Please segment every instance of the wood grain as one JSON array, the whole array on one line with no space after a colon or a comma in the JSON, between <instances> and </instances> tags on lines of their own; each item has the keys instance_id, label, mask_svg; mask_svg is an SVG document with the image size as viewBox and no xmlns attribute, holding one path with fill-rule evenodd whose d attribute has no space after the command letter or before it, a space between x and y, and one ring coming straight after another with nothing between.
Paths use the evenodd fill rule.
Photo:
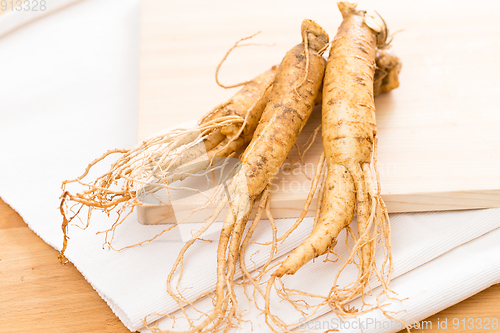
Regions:
<instances>
[{"instance_id":1,"label":"wood grain","mask_svg":"<svg viewBox=\"0 0 500 333\"><path fill-rule=\"evenodd\" d=\"M359 8L374 8L383 16L392 31L399 31L392 42L393 48L403 61L400 87L391 93L376 98L379 143L378 160L383 196L390 212L451 210L500 206L500 118L499 82L500 64L494 56L500 52L500 44L491 42L500 35L500 2L488 1L483 6L471 6L466 2L444 1L402 1L379 0L371 2L360 2ZM303 18L313 18L333 36L341 20L334 1L317 1L306 6L301 1L287 1L286 11L279 2L244 2L220 1L216 3L203 1L167 2L160 0L144 0L142 5L141 34L139 136L142 139L164 128L192 119L198 119L206 112L231 96L236 91L220 89L215 83L214 74L216 66L234 42L258 31L263 31L251 42L275 45L246 47L235 50L221 68L220 80L227 84L243 81L279 62L287 50L300 41L299 28ZM301 172L285 176L282 172L274 182L287 181L274 195L272 202L273 209L279 217L297 217L311 183ZM314 165L321 150L319 138L303 161ZM308 138L310 133L319 123L317 117L312 119L299 140L299 148ZM294 150L289 158L297 162L297 155ZM315 168L297 167L306 172Z\"/></svg>"},{"instance_id":2,"label":"wood grain","mask_svg":"<svg viewBox=\"0 0 500 333\"><path fill-rule=\"evenodd\" d=\"M0 199L0 332L5 333L15 333L29 331L44 333L61 332L101 332L114 333L129 332L91 286L71 263L62 267L57 259L57 251L45 243L26 225L19 215ZM439 319L440 323L447 318L450 324L454 318L462 319L475 318L500 318L500 284L491 287L461 302L426 319L433 323L433 329L424 330L430 333L461 332L474 332L470 330L445 330L435 328Z\"/></svg>"},{"instance_id":3,"label":"wood grain","mask_svg":"<svg viewBox=\"0 0 500 333\"><path fill-rule=\"evenodd\" d=\"M114 333L129 332L97 293L72 264L61 265L57 258L58 252L40 239L24 222L19 215L0 199L0 331L4 333L32 331L37 332L110 332Z\"/></svg>"}]
</instances>

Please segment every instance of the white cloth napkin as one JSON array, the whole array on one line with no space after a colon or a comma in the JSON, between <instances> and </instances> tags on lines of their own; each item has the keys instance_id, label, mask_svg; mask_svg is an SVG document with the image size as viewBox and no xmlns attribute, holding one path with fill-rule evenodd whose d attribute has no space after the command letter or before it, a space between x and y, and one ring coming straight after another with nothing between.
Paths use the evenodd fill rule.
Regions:
<instances>
[{"instance_id":1,"label":"white cloth napkin","mask_svg":"<svg viewBox=\"0 0 500 333\"><path fill-rule=\"evenodd\" d=\"M462 317L452 318L446 321L442 320L432 326L431 322L424 320L429 316L465 299L471 295L480 291L499 281L500 271L500 230L498 228L472 241L468 242L409 272L395 279L391 284L391 288L398 293L398 297L405 300L401 302L394 302L385 310L400 311L399 317L413 324L414 328L432 329L439 329L445 332L452 332L464 327L463 318L467 321L466 325L471 325L466 316ZM384 332L398 332L402 326L396 321L388 320L379 310L362 315L358 318L348 320L343 324L331 313L325 315L310 323L309 328L318 323L329 322L329 328L338 329L342 332L359 332L360 323L363 323L363 333L373 333L380 332L382 326ZM479 327L479 323L475 322L474 326Z\"/></svg>"},{"instance_id":2,"label":"white cloth napkin","mask_svg":"<svg viewBox=\"0 0 500 333\"><path fill-rule=\"evenodd\" d=\"M87 0L16 30L0 39L0 115L0 196L20 214L32 229L48 243L58 249L62 246L61 218L58 211L61 181L79 175L89 162L110 148L132 146L136 143L137 123L139 0ZM410 299L392 306L406 309L408 318L420 320L500 281L499 247L500 209L473 211L392 215L394 270L393 290ZM132 332L143 327L142 319L150 313L170 313L178 308L166 292L165 279L185 237L193 225L187 225L145 245L118 252L102 248L104 236L95 232L108 229L114 219L95 213L88 229L83 231L75 227L70 229L70 240L67 256ZM187 297L196 297L199 293L212 290L215 283L215 243L198 242L186 255L182 285L193 287L186 293ZM311 275L315 278L314 289L328 290L335 264L316 261L285 280L292 286L308 288ZM131 216L117 230L115 247L119 248L149 238L161 230L164 226L145 226L138 223L135 216ZM300 243L310 229L310 220L306 220L281 247L277 257L284 255ZM300 317L273 301L274 308L285 320L298 321ZM256 232L255 240L270 240L269 227L263 221ZM251 259L261 264L268 258L265 248ZM262 317L250 311L245 317L262 326ZM278 228L285 231L293 220L278 220ZM217 226L204 238L217 239ZM248 248L248 255L260 248L256 244ZM237 291L244 307L244 296L240 287ZM372 312L364 318L384 318ZM320 320L333 320L326 313Z\"/></svg>"}]
</instances>

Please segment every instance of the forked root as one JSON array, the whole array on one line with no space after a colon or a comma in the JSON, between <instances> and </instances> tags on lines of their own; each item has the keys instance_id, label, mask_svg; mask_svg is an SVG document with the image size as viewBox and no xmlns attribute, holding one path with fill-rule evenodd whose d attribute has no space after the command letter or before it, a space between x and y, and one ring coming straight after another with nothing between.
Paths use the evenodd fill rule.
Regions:
<instances>
[{"instance_id":1,"label":"forked root","mask_svg":"<svg viewBox=\"0 0 500 333\"><path fill-rule=\"evenodd\" d=\"M358 314L382 307L379 300L382 295L392 298L393 293L389 287L392 270L392 263L389 216L384 202L380 194L380 185L378 172L375 173L377 187L374 182L369 162L362 164L351 164L346 167L338 164L329 165L320 203L320 214L310 235L284 260L273 274L267 284L264 312L267 324L284 331L289 331L294 327L294 323L285 323L272 312L270 300L271 291L274 287L278 296L290 304L306 318L323 306L327 306L340 317L351 317L354 311ZM319 256L333 251L333 247L337 244L339 232L350 225L355 208L354 203L356 203L358 224L358 238L352 232L347 232L346 236L352 236L354 246L348 247L349 253L348 258L343 258L332 277L332 287L327 296L310 294L304 291L286 289L280 278L286 274L293 274L306 263ZM346 286L340 286L339 279L349 265L358 266L358 274L355 280ZM372 288L371 284L376 280L383 287L375 305L364 302L364 296L371 294ZM360 296L363 300L363 308L353 310L348 303ZM313 304L294 300L291 295L300 295L318 300ZM374 141L373 161L376 166L377 138L375 134ZM382 261L375 261L377 249L384 251ZM315 174L315 180L319 178L320 167ZM276 284L276 278L281 282L281 289ZM315 193L312 189L317 186L314 182L310 193ZM290 234L291 229L285 235Z\"/></svg>"},{"instance_id":2,"label":"forked root","mask_svg":"<svg viewBox=\"0 0 500 333\"><path fill-rule=\"evenodd\" d=\"M266 288L264 313L268 324L274 332L283 331L289 332L294 328L296 323L285 323L273 312L271 300L271 293L274 289L278 297L290 304L306 319L310 317L321 307L328 306L330 310L342 318L347 318L377 309L382 309L381 295L394 299L394 294L390 289L389 284L392 272L392 264L389 217L384 202L373 185L369 164L364 164L359 170L363 172L361 176L368 194L369 212L367 220L363 222L364 226L359 228L359 238L348 232L346 236L352 235L353 241L353 246L349 248L348 257L339 261L332 276L332 286L327 295L314 295L302 290L287 289L280 278L286 274L293 274L308 260L333 251L332 247L338 242L337 236L343 228L339 226L334 234L327 235L323 232L317 233L314 229L310 236L283 261L280 266L271 276ZM339 279L343 275L346 268L352 265L358 266L358 274L355 280L347 285L340 285ZM366 302L364 296L372 294L373 283L380 283L382 290L377 298L377 302L373 304ZM331 237L331 246L324 249L318 247L320 237ZM363 306L359 308L353 308L348 304L361 296ZM308 303L297 299L299 295L315 300ZM378 250L383 252L382 259L377 261L374 259ZM401 320L387 312L387 316L397 320ZM280 280L280 284L275 283ZM298 260L302 260L299 264Z\"/></svg>"},{"instance_id":3,"label":"forked root","mask_svg":"<svg viewBox=\"0 0 500 333\"><path fill-rule=\"evenodd\" d=\"M240 314L234 291L234 276L238 259L241 242L247 221L255 200L249 197L246 182L246 176L244 172L238 172L228 189L228 197L220 202L217 210L212 219L205 224L184 246L178 255L177 259L167 279L167 289L169 293L177 302L185 317L190 322L191 328L185 332L211 332L224 323L226 327L233 327L240 321ZM172 279L186 252L189 248L211 225L224 206L229 201L229 210L224 221L218 244L217 255L217 279L215 293L215 302L213 310L198 324L193 324L185 311L185 307L193 304L184 298L178 289L174 291L172 284ZM267 201L267 190L263 199Z\"/></svg>"},{"instance_id":4,"label":"forked root","mask_svg":"<svg viewBox=\"0 0 500 333\"><path fill-rule=\"evenodd\" d=\"M258 291L261 292L261 295L264 296L260 289L258 285L258 280L253 277L250 273L246 267L245 259L246 249L248 244L252 238L253 234L257 227L260 220L265 207L268 207L269 191L269 186L264 192L261 197L259 205L257 211L256 215L241 245L239 253L239 257L240 267L243 274L243 279L248 279L250 283L254 286L254 291ZM270 257L272 257L274 253L274 248L272 248L270 253ZM255 292L253 299L256 306L258 308L255 297ZM245 282L243 285L245 286Z\"/></svg>"}]
</instances>

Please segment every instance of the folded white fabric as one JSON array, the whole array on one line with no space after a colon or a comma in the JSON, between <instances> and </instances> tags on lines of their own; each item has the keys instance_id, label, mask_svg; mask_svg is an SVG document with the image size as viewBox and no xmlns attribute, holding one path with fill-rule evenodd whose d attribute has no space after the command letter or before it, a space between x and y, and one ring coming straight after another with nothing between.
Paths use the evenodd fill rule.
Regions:
<instances>
[{"instance_id":1,"label":"folded white fabric","mask_svg":"<svg viewBox=\"0 0 500 333\"><path fill-rule=\"evenodd\" d=\"M391 307L399 310L406 309L407 313L397 315L402 319L415 321L424 319L428 316L492 285L500 282L500 262L497 258L500 253L500 245L491 246L500 233L500 209L475 211L428 213L391 214L392 230L392 248L394 264L393 282L392 287L400 299L411 298L403 302L393 301ZM318 260L303 267L292 277L283 278L288 288L298 289L315 294L327 294L331 286L333 276L337 270L339 263L326 263ZM205 261L214 263L211 268L197 266L196 274L190 275L185 268L185 277L194 289L209 291L210 288L205 289L207 279L211 281L210 287L215 284L215 263L212 257ZM287 323L307 323L300 314L274 296L271 300L271 311ZM266 331L264 317L243 301L240 305L242 312L248 311L244 319L252 319L252 325ZM289 242L285 243L285 251L296 246L309 233L311 223L305 222ZM270 228L261 225L255 237L256 242L269 241ZM362 317L365 322L372 320L382 323L387 320L381 313L371 312ZM316 323L326 320L334 324L339 320L331 313L324 318L312 321L310 325L301 327L313 328ZM207 250L192 251L205 258L203 252L215 253L216 244L204 245ZM356 270L350 270L340 281L345 283L356 279ZM254 256L252 260L261 265L266 259L267 250L262 250L259 256ZM202 311L210 312L211 302L201 302L196 306ZM235 290L240 300L246 300L242 286ZM164 318L159 327L165 329L170 328L171 322ZM280 220L280 225L285 231L292 220ZM346 256L346 251L339 246L336 249L342 257ZM316 312L316 316L323 314L329 310L325 307ZM251 330L249 323L242 323L245 332ZM197 275L205 277L203 285L196 279ZM166 306L163 313L171 313L173 308ZM471 246L468 242L475 243L468 255L464 255ZM360 309L359 299L351 304ZM463 256L465 261L461 264L456 256ZM387 321L396 328L398 322ZM249 247L248 252L253 253L257 249ZM263 303L259 298L259 307L263 308ZM471 274L475 276L474 283L470 279ZM429 304L429 297L434 301ZM376 289L374 295L381 291ZM212 252L207 248L212 246ZM372 287L379 286L372 283ZM456 286L456 290L449 287ZM331 327L322 330L337 328ZM169 298L165 292L164 297Z\"/></svg>"},{"instance_id":2,"label":"folded white fabric","mask_svg":"<svg viewBox=\"0 0 500 333\"><path fill-rule=\"evenodd\" d=\"M61 219L58 210L61 181L79 175L89 162L111 147L132 147L136 143L137 124L139 0L86 0L3 37L0 41L1 90L0 108L2 122L0 126L0 196L18 212L33 230L52 246L60 248L62 244ZM500 227L500 210L480 210L476 211L392 215L393 232L392 243L395 271L393 288L409 300L397 306L406 308L410 316L418 320L500 281L497 259L500 253L499 244L491 244ZM170 313L178 308L166 292L165 279L182 244L181 237L188 231L176 229L153 242L119 252L102 248L105 236L96 232L108 229L114 219L95 213L88 229L83 231L75 227L70 229L70 241L67 256L75 265L131 331L141 329L143 317L153 313ZM212 291L215 283L215 243L198 242L186 255L182 285L192 287L185 295L192 298L203 292ZM115 247L119 248L149 238L161 230L164 226L143 226L132 215L117 230ZM317 282L314 287L320 290L328 289L333 264L317 260L286 280L292 285L302 287L313 275ZM310 220L306 220L280 248L278 256L290 252L310 231ZM262 222L255 234L255 240L270 240L269 228ZM252 258L258 264L266 261L268 251L262 250ZM279 220L279 229L286 230L293 220ZM285 320L296 321L301 319L290 312L282 315ZM262 318L254 312L247 315L259 325ZM205 238L216 239L218 235L215 228ZM434 307L429 306L429 297L439 297ZM253 244L248 250L248 255L260 248ZM440 280L434 275L446 274Z\"/></svg>"},{"instance_id":3,"label":"folded white fabric","mask_svg":"<svg viewBox=\"0 0 500 333\"><path fill-rule=\"evenodd\" d=\"M398 312L399 317L405 320L415 328L442 330L444 332L451 332L461 330L479 331L487 322L490 330L500 330L500 319L489 318L489 322L471 317L452 318L433 323L424 319L464 299L500 281L500 229L496 229L470 242L466 243L418 268L411 271L395 279L391 284L391 288L398 293L398 297L405 300L401 302L394 302L384 310ZM387 333L398 332L403 328L398 321L388 319L379 311L374 311L346 321L343 323L335 316L331 312L306 324L302 328L324 327L321 331L329 329L337 329L341 332L360 332L361 327L364 333L375 333L383 331Z\"/></svg>"}]
</instances>

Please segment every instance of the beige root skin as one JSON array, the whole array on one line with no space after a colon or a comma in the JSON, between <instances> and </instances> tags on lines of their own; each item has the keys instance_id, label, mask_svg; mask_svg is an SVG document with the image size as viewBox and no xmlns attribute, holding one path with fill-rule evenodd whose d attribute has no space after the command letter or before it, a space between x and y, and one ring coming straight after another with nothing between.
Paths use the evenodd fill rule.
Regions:
<instances>
[{"instance_id":1,"label":"beige root skin","mask_svg":"<svg viewBox=\"0 0 500 333\"><path fill-rule=\"evenodd\" d=\"M306 57L304 50L304 44L299 44L290 50L284 58L278 70L268 103L253 137L242 158L242 162L249 166L247 176L249 187L250 197L260 194L265 187L275 176L292 147L311 113L323 78L325 61L317 52L317 49L308 49L309 67L305 68ZM325 45L328 38L324 30L318 38ZM317 26L314 22L310 21L305 28ZM315 41L312 45L319 43ZM301 83L305 77L304 83ZM299 95L295 93L296 89Z\"/></svg>"},{"instance_id":2,"label":"beige root skin","mask_svg":"<svg viewBox=\"0 0 500 333\"><path fill-rule=\"evenodd\" d=\"M334 164L328 170L323 196L321 208L321 214L311 235L298 247L294 250L273 275L280 277L286 274L293 274L304 264L321 255L327 253L332 243L337 237L342 229L350 223L353 217L355 198L353 181L351 175L345 172L346 168L342 165Z\"/></svg>"},{"instance_id":3,"label":"beige root skin","mask_svg":"<svg viewBox=\"0 0 500 333\"><path fill-rule=\"evenodd\" d=\"M304 20L301 30L304 41L293 48L286 54L279 67L270 93L270 97L251 141L242 156L242 168L236 175L230 187L230 208L223 225L217 251L217 278L214 310L198 325L194 326L187 332L203 332L214 330L224 322L226 327L232 326L234 320L238 318L238 304L233 292L234 284L233 278L237 259L240 254L241 242L249 213L256 199L263 193L279 170L307 121L314 107L324 74L325 60L318 54L318 50L325 46L328 41L328 36L321 27L312 21ZM179 301L180 296L172 295Z\"/></svg>"}]
</instances>

